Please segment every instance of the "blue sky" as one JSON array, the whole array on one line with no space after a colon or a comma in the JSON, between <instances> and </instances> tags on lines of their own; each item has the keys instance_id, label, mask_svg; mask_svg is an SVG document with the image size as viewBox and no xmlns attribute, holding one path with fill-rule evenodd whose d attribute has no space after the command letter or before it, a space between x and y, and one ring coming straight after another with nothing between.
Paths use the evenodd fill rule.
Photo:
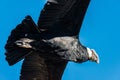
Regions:
<instances>
[{"instance_id":1,"label":"blue sky","mask_svg":"<svg viewBox=\"0 0 120 80\"><path fill-rule=\"evenodd\" d=\"M85 16L80 35L80 39L81 43L88 47L93 48L96 50L100 57L100 63L99 65L95 63L89 62L90 61L81 64L70 62L69 63L67 66L63 76L62 80L120 80L120 46L119 48L120 42L120 35L119 37L120 31L120 0L91 0L86 16ZM4 46L5 44L7 39L10 34L11 30L18 24L19 24L26 15L31 15L33 18L35 22L37 22L40 12L45 2L45 0L0 0L0 36L0 62L0 80L18 80L21 67L22 61L18 63L13 66L8 66L8 64L5 60L4 51L5 53Z\"/></svg>"}]
</instances>

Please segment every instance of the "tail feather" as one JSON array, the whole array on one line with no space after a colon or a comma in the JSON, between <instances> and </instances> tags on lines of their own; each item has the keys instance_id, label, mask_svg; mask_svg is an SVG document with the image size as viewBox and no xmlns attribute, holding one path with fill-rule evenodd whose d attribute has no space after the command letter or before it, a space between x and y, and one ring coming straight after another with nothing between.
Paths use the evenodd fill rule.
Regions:
<instances>
[{"instance_id":1,"label":"tail feather","mask_svg":"<svg viewBox=\"0 0 120 80\"><path fill-rule=\"evenodd\" d=\"M13 51L9 52L7 52L5 53L6 57L7 62L8 60L9 65L13 65L18 62L31 53L32 53L32 51L25 49L19 48Z\"/></svg>"},{"instance_id":2,"label":"tail feather","mask_svg":"<svg viewBox=\"0 0 120 80\"><path fill-rule=\"evenodd\" d=\"M11 34L8 38L7 42L5 46L6 51L5 56L6 54L6 60L8 61L9 65L12 65L16 63L22 59L26 56L31 53L31 50L29 49L19 48L21 47L16 46L14 42L22 38L24 38L24 35L30 33L39 33L40 32L38 28L30 16L26 16L26 18L20 23L22 24L17 25L15 29L12 30Z\"/></svg>"}]
</instances>

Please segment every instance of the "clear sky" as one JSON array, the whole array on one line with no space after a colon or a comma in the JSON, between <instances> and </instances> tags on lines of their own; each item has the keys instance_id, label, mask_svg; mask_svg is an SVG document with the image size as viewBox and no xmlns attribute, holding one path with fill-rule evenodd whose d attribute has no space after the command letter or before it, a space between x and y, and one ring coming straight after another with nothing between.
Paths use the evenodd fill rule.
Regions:
<instances>
[{"instance_id":1,"label":"clear sky","mask_svg":"<svg viewBox=\"0 0 120 80\"><path fill-rule=\"evenodd\" d=\"M95 63L90 62L86 62L81 64L70 62L69 63L67 66L63 76L62 80L120 80L120 33L120 0L91 0L86 16L85 16L80 35L80 39L81 43L91 48L93 48L96 50L100 57L100 63L99 65ZM0 0L0 80L18 80L20 72L22 61L18 63L13 66L8 66L8 64L5 60L4 51L5 53L4 46L5 44L7 39L10 34L11 30L16 27L16 25L20 23L26 15L31 15L33 18L35 22L37 22L40 12L45 2L45 0Z\"/></svg>"}]
</instances>

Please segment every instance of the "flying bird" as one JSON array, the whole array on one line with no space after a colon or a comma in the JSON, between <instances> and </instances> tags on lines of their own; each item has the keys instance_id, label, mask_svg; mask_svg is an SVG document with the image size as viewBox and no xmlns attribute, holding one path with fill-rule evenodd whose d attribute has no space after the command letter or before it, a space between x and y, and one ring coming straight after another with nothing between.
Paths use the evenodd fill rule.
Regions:
<instances>
[{"instance_id":1,"label":"flying bird","mask_svg":"<svg viewBox=\"0 0 120 80\"><path fill-rule=\"evenodd\" d=\"M41 12L40 15L37 25L34 22L31 16L26 16L24 20L19 24L17 25L15 29L12 30L11 34L8 38L7 42L5 46L6 51L5 56L6 54L6 60L8 61L9 65L13 65L20 61L20 60L24 59L20 75L20 80L61 80L61 78L68 61L71 61L79 63L85 62L90 60L94 62L99 63L99 57L95 51L94 49L91 49L81 44L79 38L79 34L82 24L83 20L89 4L91 0L48 0L44 6L44 7Z\"/></svg>"}]
</instances>

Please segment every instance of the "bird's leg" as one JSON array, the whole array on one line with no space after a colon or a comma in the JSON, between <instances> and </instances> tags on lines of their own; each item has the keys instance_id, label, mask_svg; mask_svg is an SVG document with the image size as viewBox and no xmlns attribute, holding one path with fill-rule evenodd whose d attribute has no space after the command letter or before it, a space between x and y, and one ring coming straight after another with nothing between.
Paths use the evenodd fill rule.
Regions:
<instances>
[{"instance_id":1,"label":"bird's leg","mask_svg":"<svg viewBox=\"0 0 120 80\"><path fill-rule=\"evenodd\" d=\"M33 47L29 44L34 41L35 41L35 40L27 38L22 38L19 40L15 41L15 43L18 47L27 48L31 48Z\"/></svg>"}]
</instances>

